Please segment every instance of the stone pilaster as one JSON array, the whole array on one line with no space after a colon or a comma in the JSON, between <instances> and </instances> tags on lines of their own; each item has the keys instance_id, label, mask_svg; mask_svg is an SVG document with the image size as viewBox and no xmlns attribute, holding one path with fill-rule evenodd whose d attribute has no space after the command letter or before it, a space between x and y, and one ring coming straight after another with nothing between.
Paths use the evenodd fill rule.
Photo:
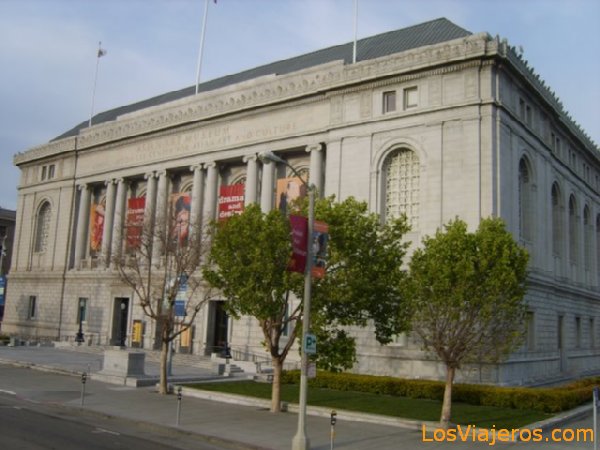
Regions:
<instances>
[{"instance_id":1,"label":"stone pilaster","mask_svg":"<svg viewBox=\"0 0 600 450\"><path fill-rule=\"evenodd\" d=\"M104 267L108 267L110 261L111 253L112 231L113 231L112 226L114 218L115 204L115 180L110 180L106 182L107 187L106 196L106 202L103 232L101 250L101 260Z\"/></svg>"},{"instance_id":2,"label":"stone pilaster","mask_svg":"<svg viewBox=\"0 0 600 450\"><path fill-rule=\"evenodd\" d=\"M193 183L191 200L190 221L190 232L193 238L195 233L201 229L202 223L202 215L204 188L204 168L202 164L198 164L190 167L190 169L193 173Z\"/></svg>"},{"instance_id":3,"label":"stone pilaster","mask_svg":"<svg viewBox=\"0 0 600 450\"><path fill-rule=\"evenodd\" d=\"M89 226L91 191L90 186L86 184L77 186L80 191L79 204L75 250L75 259L74 263L76 269L79 269L81 265L81 261L85 258L87 238Z\"/></svg>"},{"instance_id":4,"label":"stone pilaster","mask_svg":"<svg viewBox=\"0 0 600 450\"><path fill-rule=\"evenodd\" d=\"M203 215L204 219L204 223L210 223L210 221L214 220L216 215L217 193L218 173L217 164L213 162L205 165L207 168L207 181Z\"/></svg>"},{"instance_id":5,"label":"stone pilaster","mask_svg":"<svg viewBox=\"0 0 600 450\"><path fill-rule=\"evenodd\" d=\"M256 202L257 198L258 176L257 155L251 155L243 158L243 162L247 164L246 176L245 195L245 206Z\"/></svg>"},{"instance_id":6,"label":"stone pilaster","mask_svg":"<svg viewBox=\"0 0 600 450\"><path fill-rule=\"evenodd\" d=\"M267 159L263 161L262 172L261 197L260 201L261 209L264 213L270 212L273 207L274 185L274 177L275 163Z\"/></svg>"},{"instance_id":7,"label":"stone pilaster","mask_svg":"<svg viewBox=\"0 0 600 450\"><path fill-rule=\"evenodd\" d=\"M306 152L310 153L310 164L309 183L315 186L319 196L323 196L323 189L324 183L323 170L324 150L322 144L313 144L306 147Z\"/></svg>"},{"instance_id":8,"label":"stone pilaster","mask_svg":"<svg viewBox=\"0 0 600 450\"><path fill-rule=\"evenodd\" d=\"M113 227L113 235L111 252L112 254L112 259L121 257L123 242L123 232L125 213L125 208L128 184L126 180L121 178L117 180L116 200Z\"/></svg>"}]
</instances>

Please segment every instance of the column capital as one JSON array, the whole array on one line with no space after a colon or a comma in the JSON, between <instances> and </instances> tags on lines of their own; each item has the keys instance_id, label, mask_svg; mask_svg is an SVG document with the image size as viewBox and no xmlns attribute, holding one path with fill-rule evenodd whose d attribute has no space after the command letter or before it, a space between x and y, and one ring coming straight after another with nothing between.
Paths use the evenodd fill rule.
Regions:
<instances>
[{"instance_id":1,"label":"column capital","mask_svg":"<svg viewBox=\"0 0 600 450\"><path fill-rule=\"evenodd\" d=\"M256 161L258 160L258 156L257 154L253 154L251 155L247 155L242 158L242 160L244 163L248 163L250 161Z\"/></svg>"},{"instance_id":2,"label":"column capital","mask_svg":"<svg viewBox=\"0 0 600 450\"><path fill-rule=\"evenodd\" d=\"M168 173L166 169L161 169L163 170L159 170L155 171L155 176L159 178L164 177L165 177L169 174Z\"/></svg>"},{"instance_id":3,"label":"column capital","mask_svg":"<svg viewBox=\"0 0 600 450\"><path fill-rule=\"evenodd\" d=\"M126 185L128 182L128 180L122 177L118 178L117 177L114 181L116 185L122 184Z\"/></svg>"},{"instance_id":4,"label":"column capital","mask_svg":"<svg viewBox=\"0 0 600 450\"><path fill-rule=\"evenodd\" d=\"M108 179L110 180L105 180L104 183L106 186L114 185L115 183L115 179Z\"/></svg>"},{"instance_id":5,"label":"column capital","mask_svg":"<svg viewBox=\"0 0 600 450\"><path fill-rule=\"evenodd\" d=\"M148 180L155 177L156 176L156 172L154 171L152 171L145 174L144 175L144 179Z\"/></svg>"},{"instance_id":6,"label":"column capital","mask_svg":"<svg viewBox=\"0 0 600 450\"><path fill-rule=\"evenodd\" d=\"M307 145L305 151L309 153L313 151L319 151L323 150L323 144L321 143L314 143L316 144L311 144Z\"/></svg>"},{"instance_id":7,"label":"column capital","mask_svg":"<svg viewBox=\"0 0 600 450\"><path fill-rule=\"evenodd\" d=\"M204 163L196 163L198 164L191 165L189 168L189 169L191 172L195 172L198 170L202 170L204 167Z\"/></svg>"},{"instance_id":8,"label":"column capital","mask_svg":"<svg viewBox=\"0 0 600 450\"><path fill-rule=\"evenodd\" d=\"M213 161L212 162L208 162L203 164L204 167L208 169L214 168L213 169L217 167L217 163Z\"/></svg>"},{"instance_id":9,"label":"column capital","mask_svg":"<svg viewBox=\"0 0 600 450\"><path fill-rule=\"evenodd\" d=\"M88 190L90 187L91 186L87 183L78 183L77 185L77 189L81 191Z\"/></svg>"}]
</instances>

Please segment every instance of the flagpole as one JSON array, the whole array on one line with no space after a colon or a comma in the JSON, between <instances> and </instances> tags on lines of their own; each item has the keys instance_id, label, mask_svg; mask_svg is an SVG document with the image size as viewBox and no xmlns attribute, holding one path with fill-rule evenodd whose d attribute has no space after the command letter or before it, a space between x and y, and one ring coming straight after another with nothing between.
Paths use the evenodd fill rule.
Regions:
<instances>
[{"instance_id":1,"label":"flagpole","mask_svg":"<svg viewBox=\"0 0 600 450\"><path fill-rule=\"evenodd\" d=\"M356 63L357 51L357 28L358 6L358 0L354 0L354 31L353 52L353 64Z\"/></svg>"},{"instance_id":2,"label":"flagpole","mask_svg":"<svg viewBox=\"0 0 600 450\"><path fill-rule=\"evenodd\" d=\"M208 11L209 0L205 0L205 7L202 26L201 37L199 47L199 52L198 56L197 69L195 87L195 93L197 96L199 88L201 68L203 55L203 51L205 36L207 19Z\"/></svg>"},{"instance_id":3,"label":"flagpole","mask_svg":"<svg viewBox=\"0 0 600 450\"><path fill-rule=\"evenodd\" d=\"M91 107L90 116L88 124L88 128L92 126L92 119L94 111L95 95L97 82L99 63L100 58L107 52L101 48L101 42L99 42L95 72L93 87L91 103Z\"/></svg>"}]
</instances>

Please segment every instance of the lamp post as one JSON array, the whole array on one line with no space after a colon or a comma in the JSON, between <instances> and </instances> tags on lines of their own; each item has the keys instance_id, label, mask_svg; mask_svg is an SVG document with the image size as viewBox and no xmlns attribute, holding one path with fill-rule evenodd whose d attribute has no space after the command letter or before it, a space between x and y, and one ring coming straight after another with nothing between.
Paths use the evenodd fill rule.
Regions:
<instances>
[{"instance_id":1,"label":"lamp post","mask_svg":"<svg viewBox=\"0 0 600 450\"><path fill-rule=\"evenodd\" d=\"M271 152L265 152L258 156L262 160L268 160L286 165L301 181L307 187L309 199L307 246L306 263L304 277L304 294L303 305L301 366L298 423L297 431L292 441L292 450L309 450L309 441L306 431L306 418L307 402L308 380L307 376L308 362L308 356L304 348L307 334L309 333L310 323L310 310L312 283L312 274L311 276L313 261L312 238L314 227L314 217L315 185L311 183L306 183L300 175L288 162Z\"/></svg>"},{"instance_id":2,"label":"lamp post","mask_svg":"<svg viewBox=\"0 0 600 450\"><path fill-rule=\"evenodd\" d=\"M79 301L79 327L78 332L77 332L75 341L80 345L84 342L84 335L82 329L82 325L84 313L85 303L85 299L81 298Z\"/></svg>"}]
</instances>

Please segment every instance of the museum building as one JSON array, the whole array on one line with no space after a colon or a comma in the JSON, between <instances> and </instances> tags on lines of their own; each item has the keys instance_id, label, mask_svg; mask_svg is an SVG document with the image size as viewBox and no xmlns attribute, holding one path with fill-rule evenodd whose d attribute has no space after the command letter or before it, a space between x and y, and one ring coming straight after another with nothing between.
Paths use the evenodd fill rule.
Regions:
<instances>
[{"instance_id":1,"label":"museum building","mask_svg":"<svg viewBox=\"0 0 600 450\"><path fill-rule=\"evenodd\" d=\"M205 224L225 214L225 195L244 205L258 202L264 212L277 207L281 186L296 176L286 165L262 160L257 155L270 150L310 180L321 195L364 200L383 220L405 213L412 228L407 237L414 245L457 216L475 230L482 217L501 216L516 239L530 252L526 343L503 364L463 368L456 379L507 384L529 384L600 372L600 150L569 115L551 89L506 41L483 32L474 34L443 18L363 39L357 42L357 62L352 63L352 44L339 45L202 83L196 96L194 86L98 114L48 143L15 155L14 163L21 169L14 249L2 331L34 339L74 341L81 321L87 344L153 348L156 325L144 315L130 288L121 284L112 261L128 250L128 220L164 220L175 200L182 198L189 207L191 225ZM248 316L234 321L224 313L223 299L205 303L192 329L177 341L178 350L208 356L228 343L237 358L267 358L257 323ZM372 328L356 328L358 361L352 371L405 377L442 378L443 367L423 351L412 336L399 335L389 346L377 344Z\"/></svg>"}]
</instances>

